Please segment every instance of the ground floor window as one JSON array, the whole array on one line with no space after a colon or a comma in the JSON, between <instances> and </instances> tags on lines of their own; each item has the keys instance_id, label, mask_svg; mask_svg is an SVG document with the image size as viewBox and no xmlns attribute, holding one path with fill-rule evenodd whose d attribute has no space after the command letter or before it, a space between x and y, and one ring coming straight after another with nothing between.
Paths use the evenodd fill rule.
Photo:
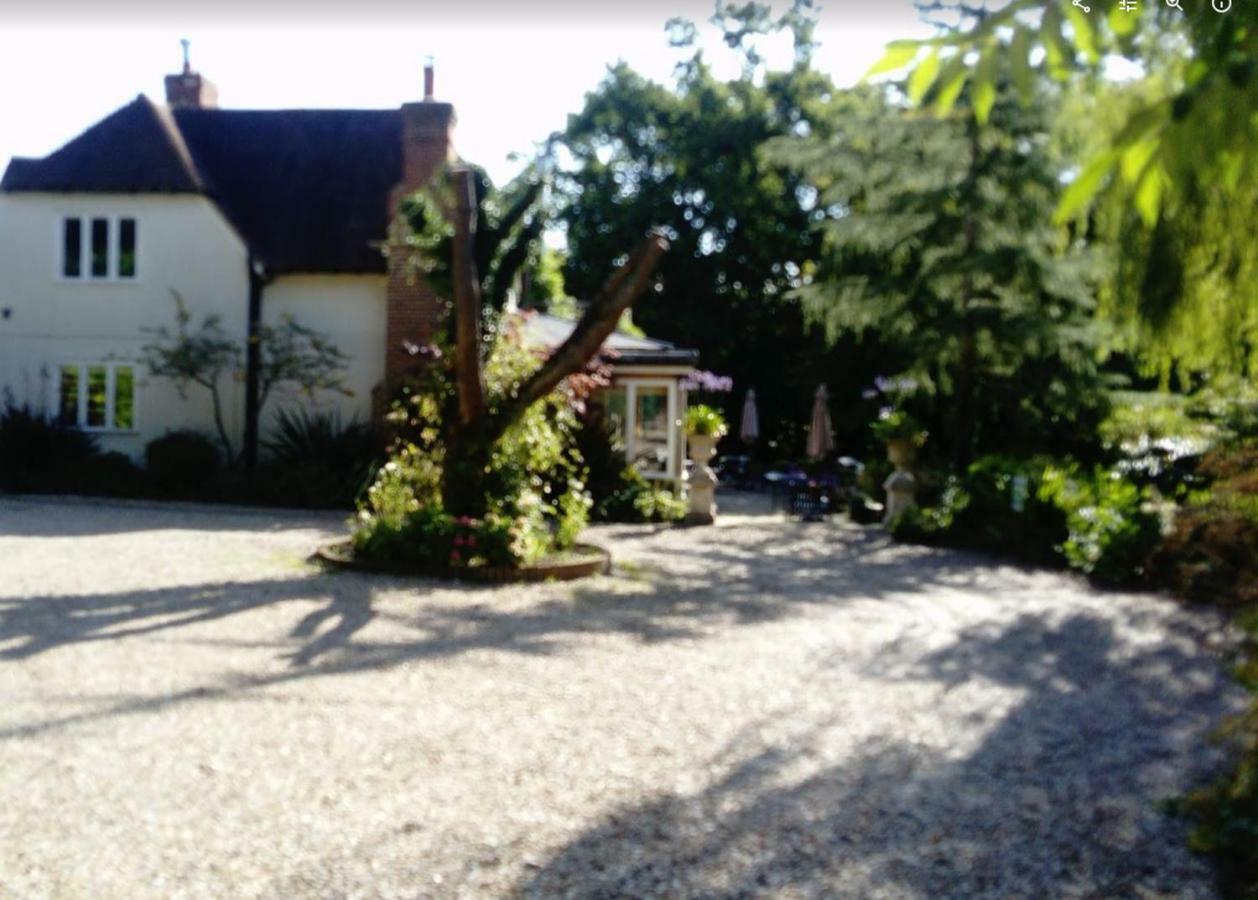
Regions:
<instances>
[{"instance_id":1,"label":"ground floor window","mask_svg":"<svg viewBox=\"0 0 1258 900\"><path fill-rule=\"evenodd\" d=\"M129 363L99 363L95 364L68 364L60 366L58 384L58 407L60 421L65 424L93 430L132 430L135 426L135 369Z\"/></svg>"}]
</instances>

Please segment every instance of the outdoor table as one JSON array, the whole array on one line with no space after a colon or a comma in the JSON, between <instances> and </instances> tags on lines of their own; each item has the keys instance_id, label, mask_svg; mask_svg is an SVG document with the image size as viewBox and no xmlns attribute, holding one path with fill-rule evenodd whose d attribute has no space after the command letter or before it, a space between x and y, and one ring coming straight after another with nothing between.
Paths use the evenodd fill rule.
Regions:
<instances>
[{"instance_id":1,"label":"outdoor table","mask_svg":"<svg viewBox=\"0 0 1258 900\"><path fill-rule=\"evenodd\" d=\"M792 495L800 488L807 484L808 476L801 470L788 470L786 471L771 471L764 474L763 478L771 499L771 508L775 510L789 507Z\"/></svg>"}]
</instances>

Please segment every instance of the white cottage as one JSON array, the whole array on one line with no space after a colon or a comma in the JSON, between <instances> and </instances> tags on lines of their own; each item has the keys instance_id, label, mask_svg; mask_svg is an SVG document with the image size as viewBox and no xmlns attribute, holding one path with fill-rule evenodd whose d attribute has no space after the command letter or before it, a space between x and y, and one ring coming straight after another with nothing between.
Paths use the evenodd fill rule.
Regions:
<instances>
[{"instance_id":1,"label":"white cottage","mask_svg":"<svg viewBox=\"0 0 1258 900\"><path fill-rule=\"evenodd\" d=\"M244 111L219 109L213 84L188 67L166 79L166 104L140 96L43 159L12 159L0 182L0 391L14 402L47 411L98 435L102 448L140 457L147 442L173 428L211 432L213 415L206 391L181 396L172 383L153 377L138 363L150 329L172 324L176 293L196 320L213 314L243 348L262 327L288 316L327 335L350 359L347 397L274 396L258 410L256 359L220 383L226 429L240 447L255 448L279 408L305 403L339 407L344 420L372 418L413 361L405 346L430 340L443 304L407 270L405 252L390 253L389 226L400 198L424 185L442 165L457 158L452 147L454 108L434 100L432 67L425 70L425 99L394 110L296 110ZM626 445L649 477L675 479L681 474L681 380L692 368L696 355L661 342L617 334L611 338L616 385L611 401L625 430ZM561 337L562 320L538 316L536 328Z\"/></svg>"}]
</instances>

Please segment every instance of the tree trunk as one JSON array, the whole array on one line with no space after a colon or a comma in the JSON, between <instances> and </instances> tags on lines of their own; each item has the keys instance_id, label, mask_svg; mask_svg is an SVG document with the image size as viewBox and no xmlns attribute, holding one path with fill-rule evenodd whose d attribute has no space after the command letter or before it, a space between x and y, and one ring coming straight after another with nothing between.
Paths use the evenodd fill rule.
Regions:
<instances>
[{"instance_id":1,"label":"tree trunk","mask_svg":"<svg viewBox=\"0 0 1258 900\"><path fill-rule=\"evenodd\" d=\"M207 383L211 394L213 417L217 433L225 454L224 466L229 467L233 465L235 461L234 449L227 432L223 418L221 400L217 386L217 381Z\"/></svg>"},{"instance_id":2,"label":"tree trunk","mask_svg":"<svg viewBox=\"0 0 1258 900\"><path fill-rule=\"evenodd\" d=\"M471 169L458 169L451 173L454 192L453 288L456 331L455 369L460 429L475 431L475 426L484 420L486 413L486 390L480 352L482 295L479 273L477 269L474 250L477 222L475 203L475 185Z\"/></svg>"},{"instance_id":3,"label":"tree trunk","mask_svg":"<svg viewBox=\"0 0 1258 900\"><path fill-rule=\"evenodd\" d=\"M458 419L447 427L442 479L442 500L445 510L453 515L484 516L487 504L485 482L493 446L503 433L534 403L545 397L566 377L584 369L619 322L622 314L647 289L656 264L669 245L661 232L651 231L623 267L613 274L576 325L571 335L522 386L515 397L491 417L488 413L482 360L480 314L484 296L475 260L476 219L474 185L470 170L458 169L451 173L454 195L453 293L456 349L454 362Z\"/></svg>"},{"instance_id":4,"label":"tree trunk","mask_svg":"<svg viewBox=\"0 0 1258 900\"><path fill-rule=\"evenodd\" d=\"M489 465L493 443L480 428L455 426L447 433L441 485L443 509L451 515L478 518L484 517L487 509L486 472Z\"/></svg>"},{"instance_id":5,"label":"tree trunk","mask_svg":"<svg viewBox=\"0 0 1258 900\"><path fill-rule=\"evenodd\" d=\"M486 390L480 349L482 292L475 256L477 220L473 173L467 169L455 169L450 175L454 198L453 218L454 234L452 253L455 335L454 371L457 403L457 419L447 423L445 455L442 472L442 501L446 511L455 516L483 517L486 510L484 480L491 443L484 435L487 415Z\"/></svg>"}]
</instances>

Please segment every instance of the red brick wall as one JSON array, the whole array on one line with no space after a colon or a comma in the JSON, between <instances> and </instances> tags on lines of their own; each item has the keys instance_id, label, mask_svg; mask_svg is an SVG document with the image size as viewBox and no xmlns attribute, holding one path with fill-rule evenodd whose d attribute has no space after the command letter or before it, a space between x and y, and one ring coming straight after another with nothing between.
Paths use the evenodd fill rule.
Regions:
<instances>
[{"instance_id":1,"label":"red brick wall","mask_svg":"<svg viewBox=\"0 0 1258 900\"><path fill-rule=\"evenodd\" d=\"M217 88L199 73L187 71L181 74L174 74L165 76L165 87L168 106L172 108L217 108Z\"/></svg>"},{"instance_id":2,"label":"red brick wall","mask_svg":"<svg viewBox=\"0 0 1258 900\"><path fill-rule=\"evenodd\" d=\"M390 232L386 335L386 389L390 396L398 386L403 375L416 361L405 351L404 342L424 343L432 339L443 301L436 297L423 281L409 270L407 247L397 242L400 230L395 227ZM403 177L391 196L391 207L395 213L400 199L426 184L452 156L451 134L455 120L453 107L448 103L427 102L403 104L401 109L403 124Z\"/></svg>"}]
</instances>

